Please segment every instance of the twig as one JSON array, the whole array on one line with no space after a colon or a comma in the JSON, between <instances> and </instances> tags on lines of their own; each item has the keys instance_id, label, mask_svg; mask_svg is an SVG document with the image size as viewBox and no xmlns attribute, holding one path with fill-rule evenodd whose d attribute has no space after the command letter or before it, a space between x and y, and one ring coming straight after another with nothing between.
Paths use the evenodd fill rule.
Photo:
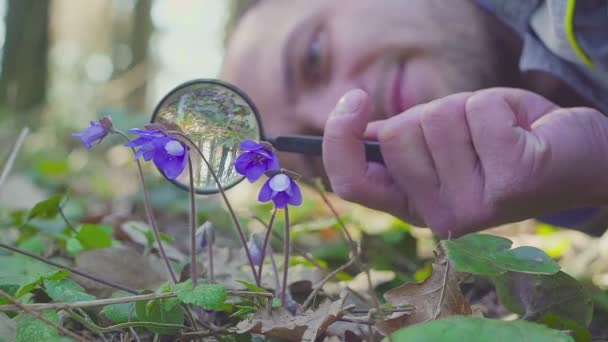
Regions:
<instances>
[{"instance_id":1,"label":"twig","mask_svg":"<svg viewBox=\"0 0 608 342\"><path fill-rule=\"evenodd\" d=\"M376 323L372 320L366 318L356 317L350 317L346 316L338 319L340 321L341 321L358 324L367 325L374 324Z\"/></svg>"},{"instance_id":2,"label":"twig","mask_svg":"<svg viewBox=\"0 0 608 342\"><path fill-rule=\"evenodd\" d=\"M141 165L141 163L138 158L136 162L140 179L141 181L144 200L144 206L149 225L151 226L154 234L155 239L158 245L161 256L164 261L172 280L176 285L178 282L177 278L164 249L158 226L156 221L153 215L152 210L150 203L149 196L145 182L145 179ZM113 128L112 132L118 134L122 137L128 142L130 142L129 137L123 132L119 130ZM134 154L136 153L135 148L131 148Z\"/></svg>"},{"instance_id":3,"label":"twig","mask_svg":"<svg viewBox=\"0 0 608 342\"><path fill-rule=\"evenodd\" d=\"M190 190L189 188L190 202L190 220L191 256L191 276L193 287L196 287L198 278L197 272L196 251L196 236L195 238L197 223L197 219L196 204L194 188L194 178L192 162L190 155L188 153L189 180Z\"/></svg>"},{"instance_id":4,"label":"twig","mask_svg":"<svg viewBox=\"0 0 608 342\"><path fill-rule=\"evenodd\" d=\"M255 266L244 234L244 230L242 228L234 210L227 197L220 181L212 167L200 149L190 138L190 137L183 133L178 131L169 131L168 133L181 137L191 146L195 149L205 163L215 182L225 203L237 230L241 244L245 251L253 276L258 287L261 285L261 280L257 276Z\"/></svg>"},{"instance_id":5,"label":"twig","mask_svg":"<svg viewBox=\"0 0 608 342\"><path fill-rule=\"evenodd\" d=\"M14 165L17 156L29 132L29 127L24 127L21 131L20 135L18 136L17 140L14 144L8 159L4 166L4 168L0 177L0 188L2 187Z\"/></svg>"},{"instance_id":6,"label":"twig","mask_svg":"<svg viewBox=\"0 0 608 342\"><path fill-rule=\"evenodd\" d=\"M117 330L122 329L135 327L142 326L163 328L182 329L186 326L180 325L163 323L135 321L122 323L106 327L102 327L97 325L91 320L81 316L70 309L64 309L69 315L69 316L83 325L88 329L98 333L106 333Z\"/></svg>"},{"instance_id":7,"label":"twig","mask_svg":"<svg viewBox=\"0 0 608 342\"><path fill-rule=\"evenodd\" d=\"M76 234L78 233L74 227L71 223L67 218L61 206L58 206L58 212L67 226L72 232Z\"/></svg>"},{"instance_id":8,"label":"twig","mask_svg":"<svg viewBox=\"0 0 608 342\"><path fill-rule=\"evenodd\" d=\"M49 309L68 309L103 306L108 305L143 301L175 297L179 294L175 292L167 292L165 293L153 293L144 295L140 295L116 298L111 298L98 300L61 303L48 303L26 304L21 304L20 306L12 305L0 305L0 312L15 311L25 308L29 310L37 311ZM237 296L241 297L250 296L258 296L270 298L274 296L270 293L246 291L228 290L225 293L230 296Z\"/></svg>"},{"instance_id":9,"label":"twig","mask_svg":"<svg viewBox=\"0 0 608 342\"><path fill-rule=\"evenodd\" d=\"M66 266L37 255L18 248L7 245L3 243L0 243L0 248L4 248L12 251L35 259L42 262L59 268L68 270L73 273L81 276L91 280L105 285L111 287L128 292L132 294L137 294L140 292L135 289L130 288L126 286L107 280L98 277L84 272L69 266Z\"/></svg>"},{"instance_id":10,"label":"twig","mask_svg":"<svg viewBox=\"0 0 608 342\"><path fill-rule=\"evenodd\" d=\"M15 306L22 310L33 317L51 326L59 331L65 335L69 336L81 342L86 342L86 339L71 331L51 321L37 312L30 310L22 304L15 298L11 296L2 290L0 288L0 296L5 297L9 301Z\"/></svg>"},{"instance_id":11,"label":"twig","mask_svg":"<svg viewBox=\"0 0 608 342\"><path fill-rule=\"evenodd\" d=\"M415 309L412 307L407 307L405 308L398 308L384 309L385 312L394 313L407 312L411 312ZM355 314L366 314L371 310L369 309L355 309L357 308L349 310L350 313Z\"/></svg>"},{"instance_id":12,"label":"twig","mask_svg":"<svg viewBox=\"0 0 608 342\"><path fill-rule=\"evenodd\" d=\"M444 274L443 283L441 290L439 301L437 305L437 307L433 316L433 320L437 319L439 316L441 312L441 306L444 298L445 290L447 283L447 278L450 266L450 265L449 261L446 261L446 265ZM448 240L452 239L451 238L451 231L448 231Z\"/></svg>"},{"instance_id":13,"label":"twig","mask_svg":"<svg viewBox=\"0 0 608 342\"><path fill-rule=\"evenodd\" d=\"M355 258L353 256L349 261L336 269L329 274L316 284L315 284L311 293L306 299L301 308L302 312L305 312L310 306L312 302L318 293L326 283L338 274L338 273L343 271L349 267L355 262Z\"/></svg>"},{"instance_id":14,"label":"twig","mask_svg":"<svg viewBox=\"0 0 608 342\"><path fill-rule=\"evenodd\" d=\"M261 252L261 259L260 264L258 268L258 278L262 280L262 272L264 260L265 260L266 252L270 238L271 232L272 232L272 228L275 218L277 212L277 208L275 207L272 212L270 220L268 224L269 225L264 224L267 230L264 239Z\"/></svg>"},{"instance_id":15,"label":"twig","mask_svg":"<svg viewBox=\"0 0 608 342\"><path fill-rule=\"evenodd\" d=\"M370 342L374 342L374 335L372 319L373 314L375 310L373 309L369 311L367 315L367 323L368 327L369 339Z\"/></svg>"},{"instance_id":16,"label":"twig","mask_svg":"<svg viewBox=\"0 0 608 342\"><path fill-rule=\"evenodd\" d=\"M283 268L284 266L283 275L283 280L280 297L282 305L287 309L288 304L286 300L287 287L288 273L289 266L290 248L290 229L289 214L288 205L286 205L284 209L285 232L284 233L284 261Z\"/></svg>"},{"instance_id":17,"label":"twig","mask_svg":"<svg viewBox=\"0 0 608 342\"><path fill-rule=\"evenodd\" d=\"M212 236L211 237L207 236L208 244L208 257L209 279L209 283L211 284L215 283L214 269L213 254L213 248L215 240L215 234L212 230L211 232ZM205 231L204 230L203 234L207 234L209 232Z\"/></svg>"},{"instance_id":18,"label":"twig","mask_svg":"<svg viewBox=\"0 0 608 342\"><path fill-rule=\"evenodd\" d=\"M315 188L321 197L324 202L330 210L335 217L339 224L346 237L348 242L351 246L351 248L357 267L365 272L367 280L369 293L372 303L379 315L384 316L384 313L380 305L380 303L374 291L373 285L371 279L371 275L368 267L364 267L363 263L361 260L358 247L349 232L344 222L341 218L337 211L327 197L324 191L319 184L315 184ZM388 337L389 342L392 342L392 337L390 334Z\"/></svg>"}]
</instances>

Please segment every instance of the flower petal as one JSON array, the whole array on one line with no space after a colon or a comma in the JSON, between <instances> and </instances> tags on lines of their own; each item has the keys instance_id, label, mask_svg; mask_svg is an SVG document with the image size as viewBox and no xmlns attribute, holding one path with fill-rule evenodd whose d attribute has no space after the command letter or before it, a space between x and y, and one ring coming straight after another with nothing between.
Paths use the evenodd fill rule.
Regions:
<instances>
[{"instance_id":1,"label":"flower petal","mask_svg":"<svg viewBox=\"0 0 608 342\"><path fill-rule=\"evenodd\" d=\"M278 158L273 152L271 155L271 159L267 161L267 170L279 170L280 168L280 166Z\"/></svg>"},{"instance_id":2,"label":"flower petal","mask_svg":"<svg viewBox=\"0 0 608 342\"><path fill-rule=\"evenodd\" d=\"M269 184L272 190L277 192L281 192L286 190L290 187L291 179L287 175L280 173L279 173L270 178Z\"/></svg>"},{"instance_id":3,"label":"flower petal","mask_svg":"<svg viewBox=\"0 0 608 342\"><path fill-rule=\"evenodd\" d=\"M239 148L240 150L247 151L253 151L257 150L265 148L264 147L264 145L258 143L252 140L243 140L240 145Z\"/></svg>"},{"instance_id":4,"label":"flower petal","mask_svg":"<svg viewBox=\"0 0 608 342\"><path fill-rule=\"evenodd\" d=\"M267 180L263 185L259 193L258 197L258 201L263 202L268 202L272 198L273 192L269 185L269 180Z\"/></svg>"},{"instance_id":5,"label":"flower petal","mask_svg":"<svg viewBox=\"0 0 608 342\"><path fill-rule=\"evenodd\" d=\"M185 168L187 161L187 153L182 156L173 156L169 154L163 149L156 148L155 151L153 160L158 169L164 174L166 178L171 179L171 180L176 178L182 173Z\"/></svg>"},{"instance_id":6,"label":"flower petal","mask_svg":"<svg viewBox=\"0 0 608 342\"><path fill-rule=\"evenodd\" d=\"M249 152L245 152L240 155L237 159L234 164L234 166L238 173L242 175L246 175L248 167L253 160L254 154L253 154Z\"/></svg>"},{"instance_id":7,"label":"flower petal","mask_svg":"<svg viewBox=\"0 0 608 342\"><path fill-rule=\"evenodd\" d=\"M302 195L301 190L296 182L292 180L291 182L290 191L291 193L289 199L289 204L294 206L298 206L302 204Z\"/></svg>"},{"instance_id":8,"label":"flower petal","mask_svg":"<svg viewBox=\"0 0 608 342\"><path fill-rule=\"evenodd\" d=\"M289 200L289 195L284 192L280 192L276 194L272 199L274 203L276 208L283 208L288 204Z\"/></svg>"},{"instance_id":9,"label":"flower petal","mask_svg":"<svg viewBox=\"0 0 608 342\"><path fill-rule=\"evenodd\" d=\"M266 171L264 166L260 164L254 164L253 166L248 168L246 174L248 181L252 183L258 180L264 173Z\"/></svg>"}]
</instances>

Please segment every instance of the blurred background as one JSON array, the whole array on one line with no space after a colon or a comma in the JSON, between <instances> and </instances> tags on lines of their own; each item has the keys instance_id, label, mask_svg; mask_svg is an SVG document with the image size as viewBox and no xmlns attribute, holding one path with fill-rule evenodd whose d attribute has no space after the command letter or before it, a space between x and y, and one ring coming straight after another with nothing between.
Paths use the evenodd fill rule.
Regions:
<instances>
[{"instance_id":1,"label":"blurred background","mask_svg":"<svg viewBox=\"0 0 608 342\"><path fill-rule=\"evenodd\" d=\"M118 128L125 130L146 124L154 107L164 94L182 82L193 79L217 77L222 61L225 24L231 1L217 0L96 0L79 1L64 0L0 0L0 81L0 141L5 160L21 129L27 126L31 131L17 161L16 170L0 196L11 207L21 207L33 201L14 197L18 192L27 198L22 183L32 179L37 185L54 192L69 186L86 193L108 197L132 194L137 189L129 150L116 146L118 140L102 144L89 153L70 133L86 128L90 120L109 114ZM85 174L89 182L81 179Z\"/></svg>"},{"instance_id":2,"label":"blurred background","mask_svg":"<svg viewBox=\"0 0 608 342\"><path fill-rule=\"evenodd\" d=\"M0 0L0 87L0 159L4 166L23 127L30 130L8 178L0 184L0 241L24 247L42 231L45 241L60 241L67 227L60 217L41 221L37 226L30 222L25 230L21 219L34 204L54 194L66 194L65 215L74 222L108 224L118 229L128 220L144 220L141 189L132 153L116 137L109 137L91 151L70 135L87 127L90 120L110 114L116 127L125 130L146 125L156 104L170 89L193 78L217 78L222 62L226 21L234 7L226 0ZM428 230L412 227L387 215L344 202L332 196L338 211L363 245L373 269L389 271L386 288L411 280L421 280L430 274L430 263L436 243ZM512 239L517 245L531 245L541 248L559 261L568 273L608 290L608 233L601 238L593 238L582 233L559 229L530 220L491 231ZM338 222L313 191L305 189L305 204L291 211L295 241L332 267L339 265L348 257L349 248L340 235ZM145 163L152 201L164 231L175 238L175 246L186 252L188 194L164 181L149 163ZM267 220L272 206L255 202L259 185L243 184L228 192L233 205L251 230L261 227L252 214ZM219 202L210 197L199 197L199 223L211 219L221 231L233 233L229 217ZM594 292L594 300L608 312L608 292ZM130 239L122 228L113 236L125 243ZM49 244L40 242L38 252L53 254ZM495 307L495 297L490 297L489 308ZM283 227L279 218L276 226Z\"/></svg>"}]
</instances>

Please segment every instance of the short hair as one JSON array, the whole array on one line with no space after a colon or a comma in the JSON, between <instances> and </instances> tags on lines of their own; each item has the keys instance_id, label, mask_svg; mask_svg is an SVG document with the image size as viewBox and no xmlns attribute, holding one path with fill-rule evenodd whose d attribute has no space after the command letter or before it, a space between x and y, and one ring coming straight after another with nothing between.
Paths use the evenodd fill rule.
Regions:
<instances>
[{"instance_id":1,"label":"short hair","mask_svg":"<svg viewBox=\"0 0 608 342\"><path fill-rule=\"evenodd\" d=\"M227 45L237 26L239 22L248 10L254 6L262 0L231 0L229 4L228 13L224 29L224 45Z\"/></svg>"}]
</instances>

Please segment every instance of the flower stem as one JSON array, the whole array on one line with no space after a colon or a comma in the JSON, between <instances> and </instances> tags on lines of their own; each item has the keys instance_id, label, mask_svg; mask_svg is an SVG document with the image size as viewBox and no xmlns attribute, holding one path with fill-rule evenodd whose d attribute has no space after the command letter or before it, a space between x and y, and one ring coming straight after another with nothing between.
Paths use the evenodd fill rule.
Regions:
<instances>
[{"instance_id":1,"label":"flower stem","mask_svg":"<svg viewBox=\"0 0 608 342\"><path fill-rule=\"evenodd\" d=\"M169 131L168 133L182 138L192 147L197 151L206 165L210 173L211 173L230 214L233 221L237 229L241 244L245 251L254 278L257 286L260 286L260 280L257 275L254 263L249 249L247 243L244 232L234 210L231 205L225 193L222 185L214 170L198 146L184 133L177 131Z\"/></svg>"},{"instance_id":2,"label":"flower stem","mask_svg":"<svg viewBox=\"0 0 608 342\"><path fill-rule=\"evenodd\" d=\"M155 239L158 245L161 256L165 263L173 283L177 284L178 282L177 278L164 249L157 223L153 215L148 193L142 168L139 159L136 160L139 176L141 181L143 194L144 198L144 205L149 225L151 226L154 234ZM111 132L118 134L122 137L128 142L130 141L129 137L123 132L119 130L113 128ZM131 148L134 153L135 153L135 149Z\"/></svg>"},{"instance_id":3,"label":"flower stem","mask_svg":"<svg viewBox=\"0 0 608 342\"><path fill-rule=\"evenodd\" d=\"M214 273L213 256L213 248L214 242L213 240L209 242L208 249L208 259L209 279L209 283L211 284L215 283Z\"/></svg>"},{"instance_id":4,"label":"flower stem","mask_svg":"<svg viewBox=\"0 0 608 342\"><path fill-rule=\"evenodd\" d=\"M284 249L284 265L283 281L280 298L282 303L285 308L287 308L286 296L288 275L289 262L290 252L290 234L289 219L289 215L288 206L285 206L284 210L285 218L285 226Z\"/></svg>"},{"instance_id":5,"label":"flower stem","mask_svg":"<svg viewBox=\"0 0 608 342\"><path fill-rule=\"evenodd\" d=\"M126 286L107 280L98 277L79 270L71 267L60 264L45 258L29 252L22 250L18 248L7 245L3 243L0 243L0 247L35 259L42 262L59 268L68 270L73 273L81 276L91 280L105 285L111 287L128 292L132 294L137 294L140 292L135 289L130 288Z\"/></svg>"},{"instance_id":6,"label":"flower stem","mask_svg":"<svg viewBox=\"0 0 608 342\"><path fill-rule=\"evenodd\" d=\"M193 287L197 286L197 273L196 250L196 240L195 233L196 235L197 218L196 203L194 189L194 178L192 162L190 155L188 154L189 179L190 191L189 190L190 197L190 217L191 259L191 276Z\"/></svg>"},{"instance_id":7,"label":"flower stem","mask_svg":"<svg viewBox=\"0 0 608 342\"><path fill-rule=\"evenodd\" d=\"M266 252L270 238L271 234L272 228L277 211L277 208L274 208L269 222L267 226L267 230L265 235L261 252L261 260L260 264L258 268L258 278L262 280L262 271Z\"/></svg>"}]
</instances>

